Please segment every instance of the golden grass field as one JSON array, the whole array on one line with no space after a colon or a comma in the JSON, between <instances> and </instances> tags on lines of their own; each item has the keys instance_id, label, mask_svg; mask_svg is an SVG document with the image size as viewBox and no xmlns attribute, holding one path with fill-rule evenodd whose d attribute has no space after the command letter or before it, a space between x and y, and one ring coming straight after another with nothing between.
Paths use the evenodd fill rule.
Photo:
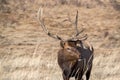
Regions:
<instances>
[{"instance_id":1,"label":"golden grass field","mask_svg":"<svg viewBox=\"0 0 120 80\"><path fill-rule=\"evenodd\" d=\"M44 16L46 21L45 23L50 32L62 36L65 40L74 34L74 26L69 22L63 22L64 20L68 18L68 14L69 14L72 21L74 21L76 12L77 9L79 12L79 17L78 26L79 30L82 28L86 29L82 35L86 33L87 33L89 37L88 36L88 41L92 44L95 50L94 55L93 67L91 76L90 80L120 80L120 11L108 5L109 0L105 0L107 6L93 6L90 8L83 6L76 6L71 4L67 4L63 5L62 4L58 4L58 2L54 3L54 0L45 1L43 0L38 1L36 0L32 2L32 0L25 0L27 1L21 0L21 2L20 3L15 0L8 1L10 2L1 8L0 10L0 80L62 80L62 78L61 71L57 63L57 53L60 47L59 45L59 41L53 39L47 36L43 31L38 22L37 17L37 11L41 5L44 6L44 11L43 18ZM64 25L62 26L61 26L57 23L61 23ZM89 2L92 0L88 0ZM17 2L15 5L15 1ZM98 0L101 1L103 0ZM73 80L75 79L70 79Z\"/></svg>"}]
</instances>

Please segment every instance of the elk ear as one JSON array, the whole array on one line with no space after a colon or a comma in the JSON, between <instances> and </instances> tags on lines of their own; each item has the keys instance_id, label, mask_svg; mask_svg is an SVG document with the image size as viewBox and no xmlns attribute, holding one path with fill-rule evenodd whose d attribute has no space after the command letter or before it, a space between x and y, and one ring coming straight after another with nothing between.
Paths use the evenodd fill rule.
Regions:
<instances>
[{"instance_id":1,"label":"elk ear","mask_svg":"<svg viewBox=\"0 0 120 80\"><path fill-rule=\"evenodd\" d=\"M81 46L80 43L81 45L81 40L77 40L76 42L76 46Z\"/></svg>"},{"instance_id":2,"label":"elk ear","mask_svg":"<svg viewBox=\"0 0 120 80\"><path fill-rule=\"evenodd\" d=\"M83 47L83 44L81 40L77 40L76 42L77 44L76 45L80 47Z\"/></svg>"},{"instance_id":3,"label":"elk ear","mask_svg":"<svg viewBox=\"0 0 120 80\"><path fill-rule=\"evenodd\" d=\"M77 44L81 44L83 42L81 40L77 40L76 43Z\"/></svg>"},{"instance_id":4,"label":"elk ear","mask_svg":"<svg viewBox=\"0 0 120 80\"><path fill-rule=\"evenodd\" d=\"M63 49L64 48L65 42L64 41L60 41L60 45Z\"/></svg>"}]
</instances>

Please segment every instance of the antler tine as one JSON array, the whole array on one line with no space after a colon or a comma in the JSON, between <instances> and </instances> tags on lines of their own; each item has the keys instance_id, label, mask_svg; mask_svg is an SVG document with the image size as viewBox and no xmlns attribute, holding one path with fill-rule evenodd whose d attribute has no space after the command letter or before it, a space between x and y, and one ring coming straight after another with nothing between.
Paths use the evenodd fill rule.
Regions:
<instances>
[{"instance_id":1,"label":"antler tine","mask_svg":"<svg viewBox=\"0 0 120 80\"><path fill-rule=\"evenodd\" d=\"M77 10L75 22L75 27L76 33L75 35L76 37L85 30L82 28L80 32L78 29L78 10Z\"/></svg>"},{"instance_id":2,"label":"antler tine","mask_svg":"<svg viewBox=\"0 0 120 80\"><path fill-rule=\"evenodd\" d=\"M57 35L55 35L49 32L47 28L45 27L44 20L42 17L43 12L43 8L39 8L38 13L38 20L44 32L49 36L53 38L58 40L62 40L62 38Z\"/></svg>"},{"instance_id":3,"label":"antler tine","mask_svg":"<svg viewBox=\"0 0 120 80\"><path fill-rule=\"evenodd\" d=\"M75 36L77 36L84 31L83 28L80 32L78 29L78 10L77 10L75 22L75 28L76 32Z\"/></svg>"},{"instance_id":4,"label":"antler tine","mask_svg":"<svg viewBox=\"0 0 120 80\"><path fill-rule=\"evenodd\" d=\"M78 21L78 9L77 11L75 23L76 35L77 37L78 33L78 27L77 29Z\"/></svg>"},{"instance_id":5,"label":"antler tine","mask_svg":"<svg viewBox=\"0 0 120 80\"><path fill-rule=\"evenodd\" d=\"M38 13L38 20L45 33L49 34L48 33L48 31L46 27L45 28L44 19L42 17L43 13L43 9L41 8L39 8Z\"/></svg>"},{"instance_id":6,"label":"antler tine","mask_svg":"<svg viewBox=\"0 0 120 80\"><path fill-rule=\"evenodd\" d=\"M80 37L81 38L78 40L82 40L83 41L87 39L88 37L88 35L86 33L84 36Z\"/></svg>"}]
</instances>

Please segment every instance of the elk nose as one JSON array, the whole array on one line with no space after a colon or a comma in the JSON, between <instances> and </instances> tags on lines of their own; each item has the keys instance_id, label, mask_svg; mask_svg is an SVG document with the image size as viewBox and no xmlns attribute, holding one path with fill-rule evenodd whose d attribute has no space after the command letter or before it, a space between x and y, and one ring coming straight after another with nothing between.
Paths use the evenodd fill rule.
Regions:
<instances>
[{"instance_id":1,"label":"elk nose","mask_svg":"<svg viewBox=\"0 0 120 80\"><path fill-rule=\"evenodd\" d=\"M76 52L80 58L80 52L77 50Z\"/></svg>"},{"instance_id":2,"label":"elk nose","mask_svg":"<svg viewBox=\"0 0 120 80\"><path fill-rule=\"evenodd\" d=\"M75 48L74 47L74 51L78 56L79 58L80 56L80 55L79 51Z\"/></svg>"}]
</instances>

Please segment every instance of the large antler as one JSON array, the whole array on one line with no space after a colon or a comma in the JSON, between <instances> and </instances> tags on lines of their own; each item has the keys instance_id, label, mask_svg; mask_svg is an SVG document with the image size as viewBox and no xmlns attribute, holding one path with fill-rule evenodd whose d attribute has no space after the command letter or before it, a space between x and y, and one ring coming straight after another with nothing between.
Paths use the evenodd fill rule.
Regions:
<instances>
[{"instance_id":1,"label":"large antler","mask_svg":"<svg viewBox=\"0 0 120 80\"><path fill-rule=\"evenodd\" d=\"M38 13L38 17L37 15L38 19L38 20L44 32L49 36L53 38L58 40L62 40L62 38L57 35L55 35L49 32L47 28L46 28L44 23L44 19L42 18L43 10L42 8L39 8Z\"/></svg>"},{"instance_id":2,"label":"large antler","mask_svg":"<svg viewBox=\"0 0 120 80\"><path fill-rule=\"evenodd\" d=\"M76 37L85 30L83 29L80 31L79 32L77 25L78 27L78 9L77 11L76 15L75 19L76 17L75 22L75 28L76 32L75 37ZM86 40L87 38L87 34L84 35L84 36L79 39L83 40Z\"/></svg>"}]
</instances>

